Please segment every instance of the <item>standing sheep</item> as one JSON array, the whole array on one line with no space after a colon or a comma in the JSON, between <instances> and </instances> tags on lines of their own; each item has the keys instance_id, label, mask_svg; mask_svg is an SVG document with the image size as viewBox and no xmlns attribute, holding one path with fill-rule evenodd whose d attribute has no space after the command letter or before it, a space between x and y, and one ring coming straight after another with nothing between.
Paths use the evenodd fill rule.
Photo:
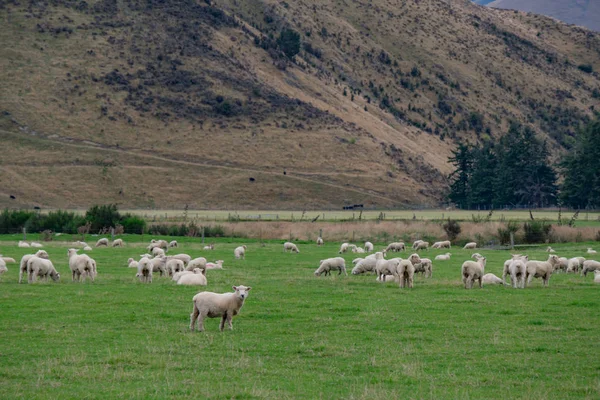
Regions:
<instances>
[{"instance_id":1,"label":"standing sheep","mask_svg":"<svg viewBox=\"0 0 600 400\"><path fill-rule=\"evenodd\" d=\"M196 268L200 268L201 270L205 270L207 261L206 258L202 257L198 257L188 262L186 269L188 271L192 271Z\"/></svg>"},{"instance_id":2,"label":"standing sheep","mask_svg":"<svg viewBox=\"0 0 600 400\"><path fill-rule=\"evenodd\" d=\"M205 275L205 271L199 269L195 269L192 274L183 274L176 283L179 285L194 285L207 286L207 279Z\"/></svg>"},{"instance_id":3,"label":"standing sheep","mask_svg":"<svg viewBox=\"0 0 600 400\"><path fill-rule=\"evenodd\" d=\"M150 264L152 265L152 272L154 273L158 272L160 276L167 275L167 270L166 266L167 258L164 256L160 256L154 258L150 260Z\"/></svg>"},{"instance_id":4,"label":"standing sheep","mask_svg":"<svg viewBox=\"0 0 600 400\"><path fill-rule=\"evenodd\" d=\"M7 272L8 270L6 266L6 265L5 261L1 258L0 259L0 275L1 275Z\"/></svg>"},{"instance_id":5,"label":"standing sheep","mask_svg":"<svg viewBox=\"0 0 600 400\"><path fill-rule=\"evenodd\" d=\"M167 275L172 277L175 273L180 272L185 270L184 262L178 259L168 259L166 263L166 267Z\"/></svg>"},{"instance_id":6,"label":"standing sheep","mask_svg":"<svg viewBox=\"0 0 600 400\"><path fill-rule=\"evenodd\" d=\"M119 238L113 241L112 245L113 249L115 247L124 247L125 244L123 240Z\"/></svg>"},{"instance_id":7,"label":"standing sheep","mask_svg":"<svg viewBox=\"0 0 600 400\"><path fill-rule=\"evenodd\" d=\"M447 240L448 241L443 241L435 242L432 246L433 249L439 249L446 248L450 249L451 247L451 242Z\"/></svg>"},{"instance_id":8,"label":"standing sheep","mask_svg":"<svg viewBox=\"0 0 600 400\"><path fill-rule=\"evenodd\" d=\"M27 275L27 263L30 258L35 257L47 259L49 259L49 256L47 252L43 250L39 250L34 254L28 254L23 256L20 261L19 283L22 283L24 274L25 275Z\"/></svg>"},{"instance_id":9,"label":"standing sheep","mask_svg":"<svg viewBox=\"0 0 600 400\"><path fill-rule=\"evenodd\" d=\"M600 270L595 270L594 273L594 283L600 283Z\"/></svg>"},{"instance_id":10,"label":"standing sheep","mask_svg":"<svg viewBox=\"0 0 600 400\"><path fill-rule=\"evenodd\" d=\"M397 267L397 271L399 282L400 289L401 288L409 287L407 288L413 288L414 278L414 267L410 260L401 260Z\"/></svg>"},{"instance_id":11,"label":"standing sheep","mask_svg":"<svg viewBox=\"0 0 600 400\"><path fill-rule=\"evenodd\" d=\"M479 287L482 288L482 280L486 263L486 258L484 257L477 260L477 262L471 261L465 261L462 266L462 279L466 289L472 289L474 281L479 281Z\"/></svg>"},{"instance_id":12,"label":"standing sheep","mask_svg":"<svg viewBox=\"0 0 600 400\"><path fill-rule=\"evenodd\" d=\"M318 237L316 241L317 246L322 246L324 243L323 239L320 237Z\"/></svg>"},{"instance_id":13,"label":"standing sheep","mask_svg":"<svg viewBox=\"0 0 600 400\"><path fill-rule=\"evenodd\" d=\"M470 242L464 245L463 249L473 249L477 248L477 243L475 242Z\"/></svg>"},{"instance_id":14,"label":"standing sheep","mask_svg":"<svg viewBox=\"0 0 600 400\"><path fill-rule=\"evenodd\" d=\"M374 244L368 241L366 243L365 241L364 248L365 252L372 252L374 249Z\"/></svg>"},{"instance_id":15,"label":"standing sheep","mask_svg":"<svg viewBox=\"0 0 600 400\"><path fill-rule=\"evenodd\" d=\"M108 239L106 238L100 238L96 243L95 247L108 247L109 243Z\"/></svg>"},{"instance_id":16,"label":"standing sheep","mask_svg":"<svg viewBox=\"0 0 600 400\"><path fill-rule=\"evenodd\" d=\"M567 273L577 272L584 267L583 266L583 265L586 260L584 257L576 257L569 259L569 260L567 268Z\"/></svg>"},{"instance_id":17,"label":"standing sheep","mask_svg":"<svg viewBox=\"0 0 600 400\"><path fill-rule=\"evenodd\" d=\"M593 260L588 260L583 263L583 267L581 273L583 276L587 276L587 273L590 272L594 271L595 272L600 270L600 262Z\"/></svg>"},{"instance_id":18,"label":"standing sheep","mask_svg":"<svg viewBox=\"0 0 600 400\"><path fill-rule=\"evenodd\" d=\"M522 256L518 254L513 254L511 259L505 261L503 268L502 280L506 281L506 277L507 275L511 276L510 268L511 263L515 260L519 260L523 262L523 268L528 259L528 255ZM520 273L521 271L521 265L519 264L517 269L516 272ZM511 283L513 278L511 277Z\"/></svg>"},{"instance_id":19,"label":"standing sheep","mask_svg":"<svg viewBox=\"0 0 600 400\"><path fill-rule=\"evenodd\" d=\"M55 282L60 279L60 275L56 270L50 260L33 256L27 261L28 283L34 283L36 277L43 278L47 281L49 275Z\"/></svg>"},{"instance_id":20,"label":"standing sheep","mask_svg":"<svg viewBox=\"0 0 600 400\"><path fill-rule=\"evenodd\" d=\"M234 250L234 255L236 259L241 259L239 258L245 259L245 252L247 248L246 244L238 247Z\"/></svg>"},{"instance_id":21,"label":"standing sheep","mask_svg":"<svg viewBox=\"0 0 600 400\"><path fill-rule=\"evenodd\" d=\"M519 288L524 289L526 284L526 276L527 274L526 259L525 257L519 257L510 261L508 268L508 272L510 276L511 285L515 288ZM505 278L503 274L503 282Z\"/></svg>"},{"instance_id":22,"label":"standing sheep","mask_svg":"<svg viewBox=\"0 0 600 400\"><path fill-rule=\"evenodd\" d=\"M334 258L329 258L324 260L320 260L320 265L318 269L314 272L315 276L319 276L325 272L325 276L331 275L331 270L339 270L339 275L343 274L347 275L345 264L345 260L341 257L336 257Z\"/></svg>"},{"instance_id":23,"label":"standing sheep","mask_svg":"<svg viewBox=\"0 0 600 400\"><path fill-rule=\"evenodd\" d=\"M69 267L72 272L72 281L80 281L82 276L91 278L92 282L94 281L97 272L96 268L96 264L94 260L85 254L79 255L77 253L78 250L72 248L68 249L68 253Z\"/></svg>"},{"instance_id":24,"label":"standing sheep","mask_svg":"<svg viewBox=\"0 0 600 400\"><path fill-rule=\"evenodd\" d=\"M138 263L137 273L136 275L140 280L141 282L146 283L152 283L153 266L150 259L143 257Z\"/></svg>"},{"instance_id":25,"label":"standing sheep","mask_svg":"<svg viewBox=\"0 0 600 400\"><path fill-rule=\"evenodd\" d=\"M298 248L294 243L290 242L285 242L283 245L283 251L286 252L289 250L291 254L292 253L299 253L299 249Z\"/></svg>"},{"instance_id":26,"label":"standing sheep","mask_svg":"<svg viewBox=\"0 0 600 400\"><path fill-rule=\"evenodd\" d=\"M420 243L418 243L415 249L415 250L419 251L420 250L429 250L429 242L424 241L420 241Z\"/></svg>"},{"instance_id":27,"label":"standing sheep","mask_svg":"<svg viewBox=\"0 0 600 400\"><path fill-rule=\"evenodd\" d=\"M154 257L158 257L165 256L165 252L162 248L158 247L153 247L155 248L152 248L151 252Z\"/></svg>"},{"instance_id":28,"label":"standing sheep","mask_svg":"<svg viewBox=\"0 0 600 400\"><path fill-rule=\"evenodd\" d=\"M372 254L363 259L355 259L359 260L355 265L350 274L356 275L361 274L367 272L375 272L377 263L376 254Z\"/></svg>"},{"instance_id":29,"label":"standing sheep","mask_svg":"<svg viewBox=\"0 0 600 400\"><path fill-rule=\"evenodd\" d=\"M251 288L251 287L239 286L233 286L234 293L229 293L219 294L211 292L200 292L193 297L193 311L190 315L190 330L193 331L197 320L199 331L204 331L204 326L203 322L206 317L212 318L221 317L220 330L223 331L226 322L233 331L232 322L232 317L238 314L245 301Z\"/></svg>"},{"instance_id":30,"label":"standing sheep","mask_svg":"<svg viewBox=\"0 0 600 400\"><path fill-rule=\"evenodd\" d=\"M181 260L184 264L185 265L190 264L188 263L192 260L191 256L181 253L183 254L172 255L174 256L168 256L167 259L176 259Z\"/></svg>"},{"instance_id":31,"label":"standing sheep","mask_svg":"<svg viewBox=\"0 0 600 400\"><path fill-rule=\"evenodd\" d=\"M559 263L558 256L554 255L550 255L547 261L544 262L542 261L531 260L526 263L526 277L527 279L526 284L530 284L533 278L542 278L543 282L543 286L548 286L549 280L554 270L556 265Z\"/></svg>"},{"instance_id":32,"label":"standing sheep","mask_svg":"<svg viewBox=\"0 0 600 400\"><path fill-rule=\"evenodd\" d=\"M385 252L399 252L405 250L405 244L402 242L393 242L389 244L388 245L384 251Z\"/></svg>"},{"instance_id":33,"label":"standing sheep","mask_svg":"<svg viewBox=\"0 0 600 400\"><path fill-rule=\"evenodd\" d=\"M339 250L338 254L341 254L347 252L348 248L349 248L349 244L347 243L342 243Z\"/></svg>"},{"instance_id":34,"label":"standing sheep","mask_svg":"<svg viewBox=\"0 0 600 400\"><path fill-rule=\"evenodd\" d=\"M416 250L419 244L423 242L423 240L417 240L413 242L412 249L415 250Z\"/></svg>"},{"instance_id":35,"label":"standing sheep","mask_svg":"<svg viewBox=\"0 0 600 400\"><path fill-rule=\"evenodd\" d=\"M381 280L385 282L385 275L392 275L396 278L398 277L398 273L397 268L401 260L401 259L397 258L386 260L383 258L383 254L384 253L380 252L375 253L376 262L376 266L375 268L377 277Z\"/></svg>"}]
</instances>

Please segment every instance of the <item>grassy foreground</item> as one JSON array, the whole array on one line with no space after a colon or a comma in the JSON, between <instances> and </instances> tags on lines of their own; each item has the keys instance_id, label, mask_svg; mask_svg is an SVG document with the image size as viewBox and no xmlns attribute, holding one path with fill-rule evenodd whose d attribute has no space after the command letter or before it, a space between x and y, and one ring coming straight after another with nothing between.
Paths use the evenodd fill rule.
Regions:
<instances>
[{"instance_id":1,"label":"grassy foreground","mask_svg":"<svg viewBox=\"0 0 600 400\"><path fill-rule=\"evenodd\" d=\"M202 251L199 242L181 238L179 252L225 260L224 271L208 271L208 291L228 292L235 283L253 287L241 312L233 321L234 331L218 332L219 319L207 319L204 333L188 332L192 296L203 289L178 286L164 277L149 285L137 283L134 270L126 268L126 258L140 255L144 246L131 238L124 249L94 249L90 254L98 263L99 276L95 283L71 283L66 256L67 243L53 243L46 248L62 276L61 283L18 284L18 266L13 263L0 279L0 398L142 398L221 398L324 399L459 398L596 399L600 397L600 362L597 331L600 324L600 285L578 275L554 275L547 290L537 280L526 291L494 286L467 291L461 287L460 266L471 252L452 248L453 261L434 262L433 279L416 278L414 290L400 290L394 283L378 284L373 276L313 277L319 259L337 256L338 243L318 248L315 244L299 242L301 254L283 254L281 242L269 242L263 247L252 241L220 241L213 252ZM489 258L486 270L500 276L508 251L480 251ZM0 253L18 259L30 250L16 248L16 241L0 241ZM583 255L587 243L555 246L560 256ZM248 245L247 260L233 260L233 248L243 242ZM527 250L531 258L547 258L541 249ZM347 267L356 255L346 254ZM427 252L431 259L442 251Z\"/></svg>"}]
</instances>

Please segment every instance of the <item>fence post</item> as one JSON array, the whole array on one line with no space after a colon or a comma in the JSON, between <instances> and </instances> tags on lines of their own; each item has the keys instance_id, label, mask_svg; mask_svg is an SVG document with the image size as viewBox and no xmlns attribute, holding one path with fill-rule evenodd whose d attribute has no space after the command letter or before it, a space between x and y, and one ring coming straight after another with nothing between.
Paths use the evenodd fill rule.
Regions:
<instances>
[{"instance_id":1,"label":"fence post","mask_svg":"<svg viewBox=\"0 0 600 400\"><path fill-rule=\"evenodd\" d=\"M319 231L319 237L323 238L321 237L323 237L322 234L322 227Z\"/></svg>"},{"instance_id":2,"label":"fence post","mask_svg":"<svg viewBox=\"0 0 600 400\"><path fill-rule=\"evenodd\" d=\"M510 238L511 250L514 250L514 234L512 231L510 234Z\"/></svg>"},{"instance_id":3,"label":"fence post","mask_svg":"<svg viewBox=\"0 0 600 400\"><path fill-rule=\"evenodd\" d=\"M352 242L356 241L355 240L355 232L353 229L352 234Z\"/></svg>"}]
</instances>

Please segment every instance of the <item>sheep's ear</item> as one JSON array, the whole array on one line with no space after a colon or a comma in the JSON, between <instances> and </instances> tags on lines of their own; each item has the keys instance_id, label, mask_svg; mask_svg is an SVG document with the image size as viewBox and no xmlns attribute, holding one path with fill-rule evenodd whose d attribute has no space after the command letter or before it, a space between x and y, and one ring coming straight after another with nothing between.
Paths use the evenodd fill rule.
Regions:
<instances>
[{"instance_id":1,"label":"sheep's ear","mask_svg":"<svg viewBox=\"0 0 600 400\"><path fill-rule=\"evenodd\" d=\"M232 286L233 290L236 291L238 290L236 286Z\"/></svg>"},{"instance_id":2,"label":"sheep's ear","mask_svg":"<svg viewBox=\"0 0 600 400\"><path fill-rule=\"evenodd\" d=\"M247 287L246 290L249 291L251 290L251 287Z\"/></svg>"}]
</instances>

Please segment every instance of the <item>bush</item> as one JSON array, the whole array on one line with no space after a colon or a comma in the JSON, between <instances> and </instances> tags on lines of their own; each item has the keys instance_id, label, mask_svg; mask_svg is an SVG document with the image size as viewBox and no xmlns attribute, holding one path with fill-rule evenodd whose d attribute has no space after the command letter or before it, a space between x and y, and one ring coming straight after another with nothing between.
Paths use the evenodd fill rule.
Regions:
<instances>
[{"instance_id":1,"label":"bush","mask_svg":"<svg viewBox=\"0 0 600 400\"><path fill-rule=\"evenodd\" d=\"M536 221L527 222L523 224L524 235L523 239L525 243L531 244L540 243L545 243L548 239L548 237L552 228L552 225L547 223L544 221Z\"/></svg>"},{"instance_id":2,"label":"bush","mask_svg":"<svg viewBox=\"0 0 600 400\"><path fill-rule=\"evenodd\" d=\"M31 211L15 210L11 210L5 209L0 215L0 233L6 234L7 233L13 233L18 230L22 229L30 218L34 218L36 215L36 213Z\"/></svg>"},{"instance_id":3,"label":"bush","mask_svg":"<svg viewBox=\"0 0 600 400\"><path fill-rule=\"evenodd\" d=\"M592 73L593 71L593 66L590 64L580 64L582 65L578 65L578 69L582 71L583 72L588 73Z\"/></svg>"},{"instance_id":4,"label":"bush","mask_svg":"<svg viewBox=\"0 0 600 400\"><path fill-rule=\"evenodd\" d=\"M127 215L121 220L120 224L122 225L125 232L130 233L141 234L146 228L146 221L138 216Z\"/></svg>"},{"instance_id":5,"label":"bush","mask_svg":"<svg viewBox=\"0 0 600 400\"><path fill-rule=\"evenodd\" d=\"M498 236L501 244L510 244L510 236L512 232L513 236L520 228L519 223L515 221L510 221L503 227L498 228Z\"/></svg>"},{"instance_id":6,"label":"bush","mask_svg":"<svg viewBox=\"0 0 600 400\"><path fill-rule=\"evenodd\" d=\"M86 213L85 219L91 223L91 232L97 232L103 229L113 227L120 222L121 218L116 204L110 204L106 205L95 205L90 208Z\"/></svg>"},{"instance_id":7,"label":"bush","mask_svg":"<svg viewBox=\"0 0 600 400\"><path fill-rule=\"evenodd\" d=\"M447 235L450 241L454 241L458 236L461 232L461 228L459 223L455 220L453 220L449 218L446 223L443 224L443 228Z\"/></svg>"},{"instance_id":8,"label":"bush","mask_svg":"<svg viewBox=\"0 0 600 400\"><path fill-rule=\"evenodd\" d=\"M281 31L281 32L277 41L279 47L288 58L292 59L300 50L300 34L291 29L285 29Z\"/></svg>"}]
</instances>

